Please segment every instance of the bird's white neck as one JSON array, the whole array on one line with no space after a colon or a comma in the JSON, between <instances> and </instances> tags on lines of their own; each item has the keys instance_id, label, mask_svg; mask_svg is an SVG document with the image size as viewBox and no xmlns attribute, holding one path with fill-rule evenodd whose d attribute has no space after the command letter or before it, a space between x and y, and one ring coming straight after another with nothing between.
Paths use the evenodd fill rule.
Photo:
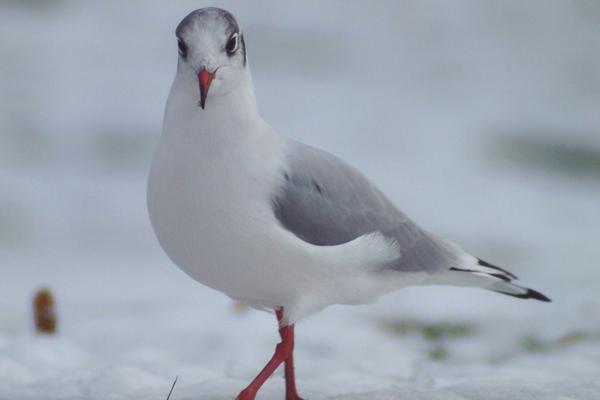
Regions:
<instances>
[{"instance_id":1,"label":"bird's white neck","mask_svg":"<svg viewBox=\"0 0 600 400\"><path fill-rule=\"evenodd\" d=\"M209 94L204 110L199 105L199 90L197 80L192 76L178 72L172 85L166 107L163 130L164 135L172 135L202 138L215 142L227 139L234 139L238 135L247 135L249 130L260 127L264 123L258 113L250 69L246 66L238 85L226 94Z\"/></svg>"}]
</instances>

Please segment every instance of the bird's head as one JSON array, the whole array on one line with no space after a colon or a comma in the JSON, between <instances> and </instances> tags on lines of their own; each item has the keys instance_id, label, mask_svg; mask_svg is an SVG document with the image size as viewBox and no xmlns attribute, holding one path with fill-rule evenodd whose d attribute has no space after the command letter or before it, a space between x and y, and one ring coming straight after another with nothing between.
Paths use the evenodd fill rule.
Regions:
<instances>
[{"instance_id":1,"label":"bird's head","mask_svg":"<svg viewBox=\"0 0 600 400\"><path fill-rule=\"evenodd\" d=\"M241 82L247 61L245 45L242 33L237 22L231 13L219 8L210 7L196 10L187 15L179 24L176 30L177 42L179 55L178 74L182 74L198 85L199 91L199 106L204 110L210 90L210 96L219 96L230 92Z\"/></svg>"}]
</instances>

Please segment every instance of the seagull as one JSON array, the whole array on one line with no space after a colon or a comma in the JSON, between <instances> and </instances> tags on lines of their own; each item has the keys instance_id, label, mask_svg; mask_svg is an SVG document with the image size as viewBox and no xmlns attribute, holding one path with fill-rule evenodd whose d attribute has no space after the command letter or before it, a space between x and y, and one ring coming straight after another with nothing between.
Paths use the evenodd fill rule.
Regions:
<instances>
[{"instance_id":1,"label":"seagull","mask_svg":"<svg viewBox=\"0 0 600 400\"><path fill-rule=\"evenodd\" d=\"M415 223L359 171L330 153L281 136L263 120L258 111L243 32L232 14L222 9L211 7L192 11L176 27L178 54L177 71L167 100L162 133L150 169L147 192L149 216L158 241L173 262L193 279L251 307L274 312L278 321L281 340L267 364L251 383L237 395L237 400L252 400L265 381L283 363L287 400L300 400L296 387L293 362L294 326L297 321L334 304L366 304L387 293L412 285L447 285L483 288L521 299L550 300L538 291L515 284L516 275L469 254L457 245L426 230Z\"/></svg>"}]
</instances>

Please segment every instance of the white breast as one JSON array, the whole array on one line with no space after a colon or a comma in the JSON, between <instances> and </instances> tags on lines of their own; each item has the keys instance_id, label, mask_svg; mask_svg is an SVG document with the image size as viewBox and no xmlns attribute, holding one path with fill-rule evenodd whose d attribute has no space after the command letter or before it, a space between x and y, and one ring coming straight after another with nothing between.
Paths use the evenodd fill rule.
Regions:
<instances>
[{"instance_id":1,"label":"white breast","mask_svg":"<svg viewBox=\"0 0 600 400\"><path fill-rule=\"evenodd\" d=\"M148 187L148 207L153 227L160 243L172 260L194 279L234 297L248 296L248 279L262 274L257 269L257 257L265 251L266 238L275 224L270 201L273 189L276 185L280 151L280 141L267 137L267 132L262 132L263 141L257 132L252 132L253 138L248 137L229 143L218 143L205 137L171 134L163 135L152 164ZM259 267L268 269L268 264Z\"/></svg>"}]
</instances>

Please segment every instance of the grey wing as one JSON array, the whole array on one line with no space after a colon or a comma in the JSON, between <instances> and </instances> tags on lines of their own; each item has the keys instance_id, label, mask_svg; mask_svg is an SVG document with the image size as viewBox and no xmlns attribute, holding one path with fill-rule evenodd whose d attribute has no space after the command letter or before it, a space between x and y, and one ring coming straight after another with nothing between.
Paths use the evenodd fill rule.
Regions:
<instances>
[{"instance_id":1,"label":"grey wing","mask_svg":"<svg viewBox=\"0 0 600 400\"><path fill-rule=\"evenodd\" d=\"M388 198L359 172L329 153L297 142L289 141L286 153L287 166L283 173L283 186L273 200L274 213L282 225L301 239L315 245L326 246L343 244L367 233L378 232L397 242L401 256L388 267L397 270L411 272L421 271L434 272L447 270L459 263L460 252L451 244L435 237L418 226L390 202Z\"/></svg>"}]
</instances>

